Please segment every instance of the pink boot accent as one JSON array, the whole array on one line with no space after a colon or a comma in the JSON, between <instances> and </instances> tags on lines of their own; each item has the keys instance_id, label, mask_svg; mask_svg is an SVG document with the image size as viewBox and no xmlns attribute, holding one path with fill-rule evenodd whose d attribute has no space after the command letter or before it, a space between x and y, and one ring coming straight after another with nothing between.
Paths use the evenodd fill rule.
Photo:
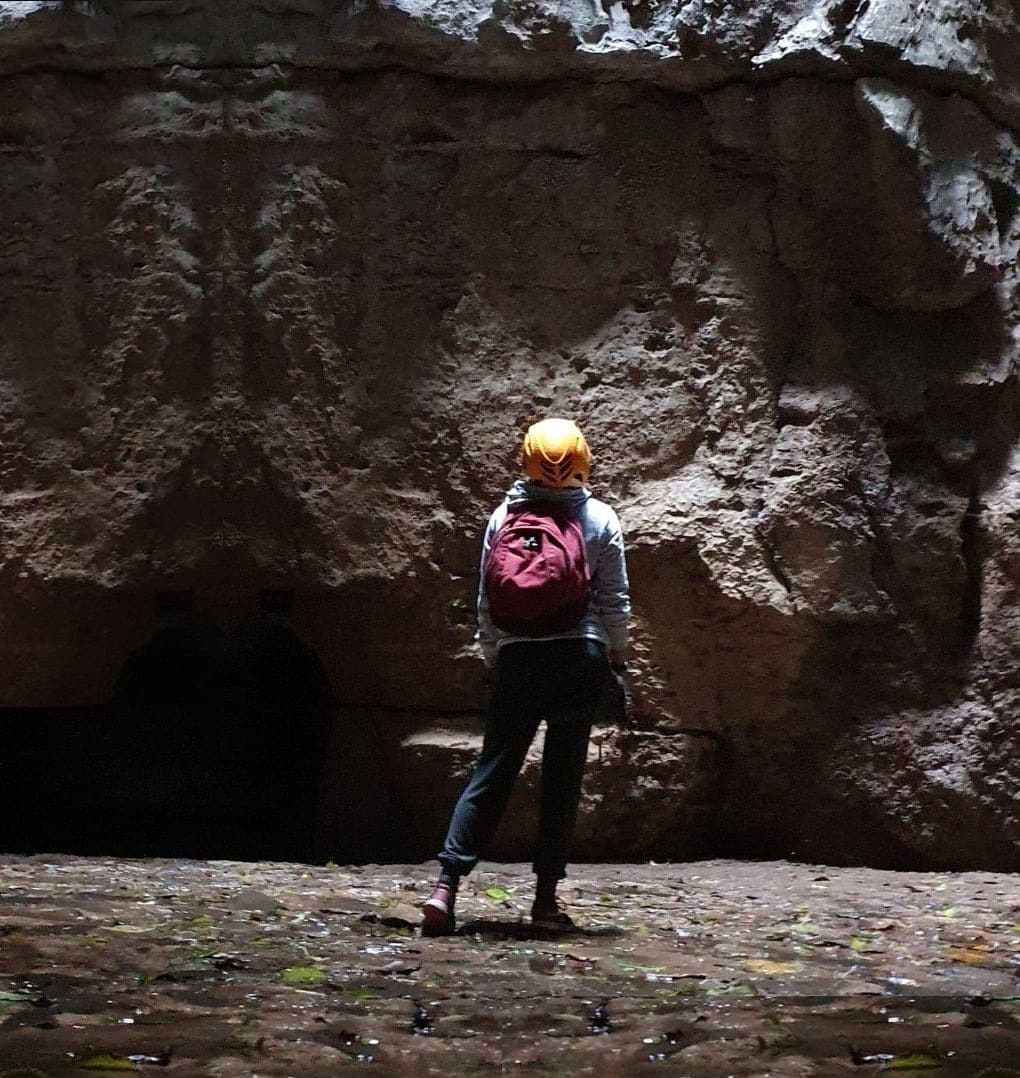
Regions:
<instances>
[{"instance_id":1,"label":"pink boot accent","mask_svg":"<svg viewBox=\"0 0 1020 1078\"><path fill-rule=\"evenodd\" d=\"M423 919L421 935L431 937L449 935L455 933L454 903L457 890L446 883L438 883L431 897L422 906Z\"/></svg>"}]
</instances>

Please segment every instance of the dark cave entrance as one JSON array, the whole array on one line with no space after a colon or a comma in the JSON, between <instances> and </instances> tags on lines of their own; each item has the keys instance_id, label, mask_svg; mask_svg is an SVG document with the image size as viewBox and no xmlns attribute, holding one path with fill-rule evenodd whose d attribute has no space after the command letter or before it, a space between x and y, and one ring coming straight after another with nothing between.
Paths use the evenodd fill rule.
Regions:
<instances>
[{"instance_id":1,"label":"dark cave entrance","mask_svg":"<svg viewBox=\"0 0 1020 1078\"><path fill-rule=\"evenodd\" d=\"M55 852L109 856L314 861L320 785L331 714L331 692L319 658L288 629L277 624L258 624L227 632L215 627L166 627L126 660L108 706L70 709L7 709L0 719L4 733L4 781L0 801L4 853Z\"/></svg>"}]
</instances>

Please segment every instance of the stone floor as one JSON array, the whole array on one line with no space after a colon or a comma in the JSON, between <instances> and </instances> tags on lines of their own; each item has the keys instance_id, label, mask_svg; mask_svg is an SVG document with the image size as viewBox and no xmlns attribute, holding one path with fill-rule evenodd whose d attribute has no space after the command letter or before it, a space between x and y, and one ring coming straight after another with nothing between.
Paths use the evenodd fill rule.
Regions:
<instances>
[{"instance_id":1,"label":"stone floor","mask_svg":"<svg viewBox=\"0 0 1020 1078\"><path fill-rule=\"evenodd\" d=\"M423 940L417 930L417 904L429 893L430 865L338 867L259 863L0 857L0 1077L138 1073L226 1078L327 1078L357 1067L377 1075L500 1074L762 1076L905 1074L1002 1078L1020 1073L1020 877L993 873L926 874L749 862L575 866L563 892L579 928L561 936L533 931L527 922L531 880L525 866L485 863L467 882L460 903L461 930L452 938Z\"/></svg>"}]
</instances>

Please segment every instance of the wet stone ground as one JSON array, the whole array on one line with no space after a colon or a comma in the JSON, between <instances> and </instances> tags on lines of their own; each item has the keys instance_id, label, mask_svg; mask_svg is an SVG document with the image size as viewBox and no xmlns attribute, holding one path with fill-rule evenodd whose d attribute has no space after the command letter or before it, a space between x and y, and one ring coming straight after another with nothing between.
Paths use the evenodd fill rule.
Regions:
<instances>
[{"instance_id":1,"label":"wet stone ground","mask_svg":"<svg viewBox=\"0 0 1020 1078\"><path fill-rule=\"evenodd\" d=\"M525 866L485 864L467 882L460 900L460 931L452 938L423 940L417 929L417 905L429 894L432 866L319 867L229 862L0 857L0 1074L3 1078L135 1072L225 1078L317 1078L363 1070L367 1075L616 1075L771 1076L904 1074L1020 1078L1020 887L1016 876L984 873L918 874L773 863L704 862L670 865L575 866L563 890L579 928L559 936L530 929L531 878Z\"/></svg>"}]
</instances>

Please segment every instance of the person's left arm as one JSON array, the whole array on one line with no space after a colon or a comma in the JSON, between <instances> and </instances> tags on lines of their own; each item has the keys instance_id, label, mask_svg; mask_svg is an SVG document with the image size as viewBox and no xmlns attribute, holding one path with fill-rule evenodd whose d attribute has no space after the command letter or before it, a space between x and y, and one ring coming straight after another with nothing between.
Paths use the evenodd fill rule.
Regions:
<instances>
[{"instance_id":1,"label":"person's left arm","mask_svg":"<svg viewBox=\"0 0 1020 1078\"><path fill-rule=\"evenodd\" d=\"M490 616L485 584L485 567L491 545L491 541L497 526L497 518L499 514L498 509L490 518L483 537L479 574L479 583L477 599L477 626L476 637L481 649L486 668L491 669L495 662L497 646L500 633L493 624Z\"/></svg>"},{"instance_id":2,"label":"person's left arm","mask_svg":"<svg viewBox=\"0 0 1020 1078\"><path fill-rule=\"evenodd\" d=\"M606 632L608 643L607 651L610 664L621 665L626 662L629 645L629 627L631 607L624 541L621 525L615 512L611 508L601 538L599 558L593 574L595 606Z\"/></svg>"}]
</instances>

